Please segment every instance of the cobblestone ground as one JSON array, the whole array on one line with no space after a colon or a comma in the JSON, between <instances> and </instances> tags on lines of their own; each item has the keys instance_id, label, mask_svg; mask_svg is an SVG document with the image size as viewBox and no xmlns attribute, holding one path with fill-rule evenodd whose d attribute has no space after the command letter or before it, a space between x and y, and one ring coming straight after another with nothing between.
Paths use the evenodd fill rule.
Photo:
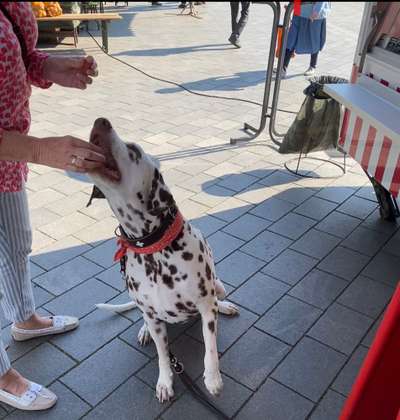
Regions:
<instances>
[{"instance_id":1,"label":"cobblestone ground","mask_svg":"<svg viewBox=\"0 0 400 420\"><path fill-rule=\"evenodd\" d=\"M65 45L49 48L51 52L95 54L101 73L93 86L83 92L54 87L46 91L34 89L32 134L40 137L67 134L87 138L94 119L107 116L123 138L139 143L161 162L162 171L184 215L203 231L214 250L218 272L229 293L229 299L241 307L240 317L231 320L220 316L218 342L225 387L222 396L214 401L227 415L240 419L337 419L400 274L400 237L396 225L380 221L373 190L359 166L350 160L347 173L339 179L305 179L290 174L282 164L290 158L277 153L266 133L251 143L229 146L229 137L244 135L240 130L244 121L258 125L260 108L254 105L194 96L168 84L150 79L105 56L83 31L77 50ZM115 250L114 230L117 223L106 202L100 200L86 209L91 186L86 179L32 164L28 186L34 241L31 267L38 310L45 314L65 313L80 316L80 329L67 335L23 343L10 342L9 353L16 368L33 380L48 385L60 396L57 406L46 414L26 414L0 407L2 417L9 419L183 419L214 418L186 392L177 378L175 385L177 397L173 403L160 405L155 398L157 367L154 345L141 349L136 338L142 319L137 309L119 316L95 310L96 302L126 302L127 296L116 265L111 260ZM227 1L198 7L202 20L177 15L177 3L166 3L161 7L153 7L148 3L132 3L126 8L121 1L118 7L107 7L122 14L124 21L110 25L110 53L159 77L177 81L199 92L261 101L272 15L268 5L251 5L250 20L242 36L243 49L237 50L227 43L231 15ZM318 73L349 77L363 4L335 2L328 23L327 45L320 57ZM172 349L183 361L189 374L201 384L204 349L198 321L171 330ZM297 111L303 99L302 89L308 84L302 73L308 66L309 56L297 56L290 65L287 79L282 82L280 108ZM285 131L294 116L279 112L277 129ZM311 162L301 168L328 175L331 165L317 167ZM3 338L9 341L9 321L2 319ZM99 38L95 23L89 29Z\"/></svg>"}]
</instances>

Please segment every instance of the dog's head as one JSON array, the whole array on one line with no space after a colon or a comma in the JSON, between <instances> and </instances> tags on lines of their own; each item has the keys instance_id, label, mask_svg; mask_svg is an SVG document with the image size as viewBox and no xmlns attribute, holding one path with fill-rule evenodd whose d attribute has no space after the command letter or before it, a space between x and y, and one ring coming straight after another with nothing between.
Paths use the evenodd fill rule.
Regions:
<instances>
[{"instance_id":1,"label":"dog's head","mask_svg":"<svg viewBox=\"0 0 400 420\"><path fill-rule=\"evenodd\" d=\"M165 184L161 175L153 159L145 153L137 143L126 143L120 139L109 121L104 118L98 118L95 122L90 135L90 142L101 148L106 156L106 164L101 168L89 174L95 185L89 204L93 198L107 198L112 209L122 225L133 234L139 234L143 231L147 232L156 218L162 213L165 208L171 206L174 202L173 198ZM147 228L143 228L147 221Z\"/></svg>"}]
</instances>

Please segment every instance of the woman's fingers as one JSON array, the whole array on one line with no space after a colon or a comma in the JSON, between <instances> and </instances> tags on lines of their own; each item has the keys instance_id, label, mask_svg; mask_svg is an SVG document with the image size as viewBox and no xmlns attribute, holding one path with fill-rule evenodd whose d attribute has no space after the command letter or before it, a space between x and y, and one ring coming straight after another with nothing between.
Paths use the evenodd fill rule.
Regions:
<instances>
[{"instance_id":1,"label":"woman's fingers","mask_svg":"<svg viewBox=\"0 0 400 420\"><path fill-rule=\"evenodd\" d=\"M93 161L95 162L104 163L106 159L104 155L101 153L87 149L81 149L76 151L76 156L82 159L83 160Z\"/></svg>"}]
</instances>

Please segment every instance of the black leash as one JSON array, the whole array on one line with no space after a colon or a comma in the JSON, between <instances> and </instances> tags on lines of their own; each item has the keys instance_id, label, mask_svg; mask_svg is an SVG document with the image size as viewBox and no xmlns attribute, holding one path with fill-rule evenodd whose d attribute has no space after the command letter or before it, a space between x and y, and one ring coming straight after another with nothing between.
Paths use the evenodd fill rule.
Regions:
<instances>
[{"instance_id":1,"label":"black leash","mask_svg":"<svg viewBox=\"0 0 400 420\"><path fill-rule=\"evenodd\" d=\"M207 395L203 392L199 386L192 381L192 380L187 374L184 369L184 366L170 351L169 356L171 365L176 373L180 378L182 382L191 393L197 400L211 411L215 413L219 419L228 420L231 418L225 414L209 400Z\"/></svg>"}]
</instances>

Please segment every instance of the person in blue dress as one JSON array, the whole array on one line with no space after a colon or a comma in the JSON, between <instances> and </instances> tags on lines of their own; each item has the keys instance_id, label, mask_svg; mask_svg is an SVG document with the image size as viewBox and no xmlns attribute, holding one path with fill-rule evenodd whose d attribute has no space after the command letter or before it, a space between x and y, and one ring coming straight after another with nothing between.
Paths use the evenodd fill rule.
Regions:
<instances>
[{"instance_id":1,"label":"person in blue dress","mask_svg":"<svg viewBox=\"0 0 400 420\"><path fill-rule=\"evenodd\" d=\"M331 2L301 2L301 12L300 16L293 16L288 36L283 66L282 78L285 78L288 66L293 53L300 54L310 54L311 56L309 67L303 75L310 76L314 75L317 64L318 55L324 46L326 39L326 19L331 9Z\"/></svg>"}]
</instances>

